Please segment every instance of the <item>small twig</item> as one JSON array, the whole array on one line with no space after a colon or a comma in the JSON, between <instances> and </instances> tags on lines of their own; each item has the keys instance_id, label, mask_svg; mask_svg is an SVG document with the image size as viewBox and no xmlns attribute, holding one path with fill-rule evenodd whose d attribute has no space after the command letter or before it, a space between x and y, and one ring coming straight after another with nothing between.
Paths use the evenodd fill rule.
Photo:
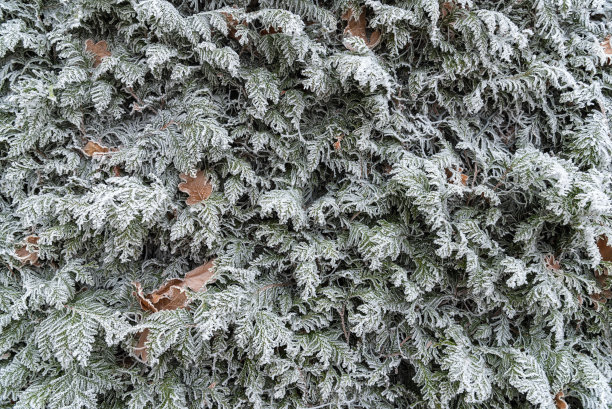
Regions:
<instances>
[{"instance_id":1,"label":"small twig","mask_svg":"<svg viewBox=\"0 0 612 409\"><path fill-rule=\"evenodd\" d=\"M259 292L272 288L281 287L286 287L292 285L292 281L286 281L286 282L267 285L263 287L258 289L258 293Z\"/></svg>"},{"instance_id":2,"label":"small twig","mask_svg":"<svg viewBox=\"0 0 612 409\"><path fill-rule=\"evenodd\" d=\"M81 133L83 142L87 141L86 131L85 128L83 119L82 118L79 125L79 129Z\"/></svg>"},{"instance_id":3,"label":"small twig","mask_svg":"<svg viewBox=\"0 0 612 409\"><path fill-rule=\"evenodd\" d=\"M350 344L350 333L347 329L345 323L344 315L345 313L345 304L342 305L342 310L340 311L338 311L341 319L341 322L342 328L346 341L347 344Z\"/></svg>"},{"instance_id":4,"label":"small twig","mask_svg":"<svg viewBox=\"0 0 612 409\"><path fill-rule=\"evenodd\" d=\"M493 190L496 190L502 185L505 180L507 176L507 175L512 168L510 165L504 172L499 181L493 188Z\"/></svg>"},{"instance_id":5,"label":"small twig","mask_svg":"<svg viewBox=\"0 0 612 409\"><path fill-rule=\"evenodd\" d=\"M132 87L127 87L126 89L130 94L136 101L138 106L140 109L134 109L137 110L137 111L144 107L145 105L141 99L136 95ZM157 109L154 108L150 106L148 106L146 107L150 109L156 114L158 113Z\"/></svg>"},{"instance_id":6,"label":"small twig","mask_svg":"<svg viewBox=\"0 0 612 409\"><path fill-rule=\"evenodd\" d=\"M350 221L352 221L362 213L359 211L358 211L354 213L350 219Z\"/></svg>"},{"instance_id":7,"label":"small twig","mask_svg":"<svg viewBox=\"0 0 612 409\"><path fill-rule=\"evenodd\" d=\"M404 344L411 338L411 335L409 334L400 342L399 347L400 351L390 354L383 356L386 358L397 356L401 354L401 349Z\"/></svg>"}]
</instances>

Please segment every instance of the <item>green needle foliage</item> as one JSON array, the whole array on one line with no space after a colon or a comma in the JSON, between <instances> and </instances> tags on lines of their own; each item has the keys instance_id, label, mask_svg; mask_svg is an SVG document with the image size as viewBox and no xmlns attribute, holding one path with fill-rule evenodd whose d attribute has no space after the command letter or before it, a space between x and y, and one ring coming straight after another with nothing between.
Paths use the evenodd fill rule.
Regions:
<instances>
[{"instance_id":1,"label":"green needle foliage","mask_svg":"<svg viewBox=\"0 0 612 409\"><path fill-rule=\"evenodd\" d=\"M0 11L0 408L30 409L371 408L573 408L606 409L612 407L612 356L610 299L605 238L612 238L612 50L607 38L612 32L611 0L241 0L1 0ZM214 276L202 291L174 287L188 301L175 308L146 308L133 291L138 281L146 295L214 258ZM213 190L192 201L178 183L200 171Z\"/></svg>"}]
</instances>

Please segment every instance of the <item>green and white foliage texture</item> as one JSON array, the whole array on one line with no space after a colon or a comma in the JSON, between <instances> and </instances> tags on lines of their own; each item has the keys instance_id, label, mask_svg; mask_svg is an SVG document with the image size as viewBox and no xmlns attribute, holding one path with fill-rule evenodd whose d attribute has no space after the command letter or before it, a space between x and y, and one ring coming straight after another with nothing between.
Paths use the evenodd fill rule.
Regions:
<instances>
[{"instance_id":1,"label":"green and white foliage texture","mask_svg":"<svg viewBox=\"0 0 612 409\"><path fill-rule=\"evenodd\" d=\"M596 244L600 236L612 237L612 66L600 43L612 32L610 0L333 0L205 0L2 0L0 8L0 407L21 409L370 408L555 408L558 391L572 408L604 409L612 407L612 358L609 305L597 298L605 289L594 276L605 267ZM189 308L152 313L143 311L132 292L135 280L148 292L215 257L215 281L203 292L188 292ZM210 198L190 207L177 187L180 173L194 174L203 169L214 187ZM344 13L366 13L367 33L380 32L377 47L345 31ZM24 265L15 255L28 235L38 236L39 265ZM107 41L109 54L98 65L85 40ZM134 353L139 331L149 329L146 363ZM90 139L113 150L91 158L81 150ZM551 255L559 266L544 261Z\"/></svg>"}]
</instances>

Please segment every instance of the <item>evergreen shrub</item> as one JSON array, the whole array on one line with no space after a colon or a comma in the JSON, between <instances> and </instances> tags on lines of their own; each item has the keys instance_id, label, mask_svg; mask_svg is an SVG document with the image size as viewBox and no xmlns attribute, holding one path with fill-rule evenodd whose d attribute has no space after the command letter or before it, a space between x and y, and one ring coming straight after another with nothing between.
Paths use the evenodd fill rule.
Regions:
<instances>
[{"instance_id":1,"label":"evergreen shrub","mask_svg":"<svg viewBox=\"0 0 612 409\"><path fill-rule=\"evenodd\" d=\"M612 357L608 267L612 266L612 144L610 126L612 103L611 0L236 0L1 0L0 17L0 407L21 409L380 408L611 408Z\"/></svg>"}]
</instances>

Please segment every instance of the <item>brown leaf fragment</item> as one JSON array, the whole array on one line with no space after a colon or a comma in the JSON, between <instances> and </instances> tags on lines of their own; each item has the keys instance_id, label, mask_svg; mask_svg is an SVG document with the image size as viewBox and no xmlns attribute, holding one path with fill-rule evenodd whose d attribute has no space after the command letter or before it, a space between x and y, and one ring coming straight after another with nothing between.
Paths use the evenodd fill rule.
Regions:
<instances>
[{"instance_id":1,"label":"brown leaf fragment","mask_svg":"<svg viewBox=\"0 0 612 409\"><path fill-rule=\"evenodd\" d=\"M343 136L342 135L338 135L336 138L336 141L333 145L335 150L338 151L341 149L341 142L343 138Z\"/></svg>"},{"instance_id":2,"label":"brown leaf fragment","mask_svg":"<svg viewBox=\"0 0 612 409\"><path fill-rule=\"evenodd\" d=\"M132 294L138 298L136 299L138 299L142 309L146 311L157 312L157 309L151 301L144 294L140 283L138 282L133 282L132 284L134 285L136 289Z\"/></svg>"},{"instance_id":3,"label":"brown leaf fragment","mask_svg":"<svg viewBox=\"0 0 612 409\"><path fill-rule=\"evenodd\" d=\"M564 398L564 394L562 390L556 394L554 399L555 401L556 407L559 409L567 409L568 407L568 405L563 398Z\"/></svg>"},{"instance_id":4,"label":"brown leaf fragment","mask_svg":"<svg viewBox=\"0 0 612 409\"><path fill-rule=\"evenodd\" d=\"M221 14L225 16L227 24L228 30L228 36L233 39L238 41L239 37L236 35L237 31L236 26L241 23L237 20L237 19L233 17L233 15L227 12L221 12Z\"/></svg>"},{"instance_id":5,"label":"brown leaf fragment","mask_svg":"<svg viewBox=\"0 0 612 409\"><path fill-rule=\"evenodd\" d=\"M560 263L559 261L555 259L554 255L550 254L551 255L547 255L544 259L545 264L547 269L556 271L560 270Z\"/></svg>"},{"instance_id":6,"label":"brown leaf fragment","mask_svg":"<svg viewBox=\"0 0 612 409\"><path fill-rule=\"evenodd\" d=\"M467 185L468 177L469 179L468 175L461 173L463 170L462 168L457 168L457 172L459 172L460 174L460 183L465 186ZM447 168L445 171L447 178L448 182L450 183L454 183L455 181L454 176L453 178L454 173L453 170Z\"/></svg>"},{"instance_id":7,"label":"brown leaf fragment","mask_svg":"<svg viewBox=\"0 0 612 409\"><path fill-rule=\"evenodd\" d=\"M344 31L344 36L354 36L363 39L368 48L373 49L380 43L380 31L378 30L373 31L368 38L366 27L366 16L365 7L363 7L357 19L353 14L353 10L350 8L341 16L342 20L347 21L347 25ZM346 48L352 51L354 51L351 47L345 44Z\"/></svg>"},{"instance_id":8,"label":"brown leaf fragment","mask_svg":"<svg viewBox=\"0 0 612 409\"><path fill-rule=\"evenodd\" d=\"M40 237L31 235L25 238L26 244L18 249L16 251L17 258L24 264L28 264L37 266L41 265L38 262L38 248L37 244ZM32 251L31 253L28 249L28 246Z\"/></svg>"},{"instance_id":9,"label":"brown leaf fragment","mask_svg":"<svg viewBox=\"0 0 612 409\"><path fill-rule=\"evenodd\" d=\"M87 142L87 144L83 147L83 151L87 156L92 157L99 155L110 152L110 148L101 145L91 140Z\"/></svg>"},{"instance_id":10,"label":"brown leaf fragment","mask_svg":"<svg viewBox=\"0 0 612 409\"><path fill-rule=\"evenodd\" d=\"M607 36L600 44L603 49L604 54L606 54L608 63L612 61L612 45L610 41L611 40L611 36Z\"/></svg>"},{"instance_id":11,"label":"brown leaf fragment","mask_svg":"<svg viewBox=\"0 0 612 409\"><path fill-rule=\"evenodd\" d=\"M108 50L108 45L106 41L102 40L96 43L92 39L88 39L85 43L85 49L90 52L94 54L94 62L93 67L97 67L101 63L103 58L112 55Z\"/></svg>"},{"instance_id":12,"label":"brown leaf fragment","mask_svg":"<svg viewBox=\"0 0 612 409\"><path fill-rule=\"evenodd\" d=\"M273 34L282 33L282 31L280 28L276 28L271 26L272 27L269 27L260 31L260 35L264 35Z\"/></svg>"},{"instance_id":13,"label":"brown leaf fragment","mask_svg":"<svg viewBox=\"0 0 612 409\"><path fill-rule=\"evenodd\" d=\"M206 283L210 281L214 274L214 270L212 268L214 264L214 259L190 271L186 274L184 279L185 285L193 291L198 292L202 290Z\"/></svg>"},{"instance_id":14,"label":"brown leaf fragment","mask_svg":"<svg viewBox=\"0 0 612 409\"><path fill-rule=\"evenodd\" d=\"M443 2L440 6L440 15L443 20L448 14L450 14L455 7L455 6L456 5L449 1L445 1L447 2Z\"/></svg>"},{"instance_id":15,"label":"brown leaf fragment","mask_svg":"<svg viewBox=\"0 0 612 409\"><path fill-rule=\"evenodd\" d=\"M134 349L135 354L141 361L146 362L147 360L148 355L145 344L148 338L149 333L149 329L144 329L143 331L138 334L139 338L136 347L135 346Z\"/></svg>"},{"instance_id":16,"label":"brown leaf fragment","mask_svg":"<svg viewBox=\"0 0 612 409\"><path fill-rule=\"evenodd\" d=\"M597 244L598 247L603 261L607 261L612 262L612 247L608 245L608 241L607 236L606 237L605 235L598 239Z\"/></svg>"},{"instance_id":17,"label":"brown leaf fragment","mask_svg":"<svg viewBox=\"0 0 612 409\"><path fill-rule=\"evenodd\" d=\"M202 170L197 172L197 173L195 178L183 173L178 176L185 182L179 183L178 188L181 192L187 193L189 197L186 201L186 205L194 205L208 199L212 192L212 185Z\"/></svg>"}]
</instances>

